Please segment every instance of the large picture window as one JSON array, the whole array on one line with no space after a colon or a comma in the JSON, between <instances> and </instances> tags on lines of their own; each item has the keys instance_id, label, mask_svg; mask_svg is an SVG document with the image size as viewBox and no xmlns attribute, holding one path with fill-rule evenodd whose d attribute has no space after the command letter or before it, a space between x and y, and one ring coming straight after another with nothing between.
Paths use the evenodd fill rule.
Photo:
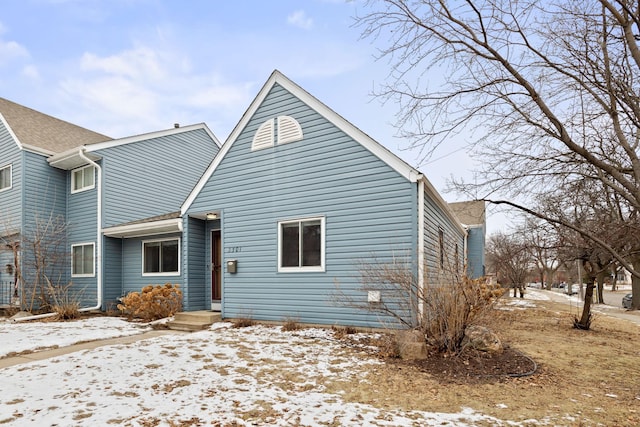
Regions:
<instances>
[{"instance_id":1,"label":"large picture window","mask_svg":"<svg viewBox=\"0 0 640 427\"><path fill-rule=\"evenodd\" d=\"M95 255L95 247L94 243L84 243L82 244L76 244L72 245L72 277L94 277Z\"/></svg>"},{"instance_id":2,"label":"large picture window","mask_svg":"<svg viewBox=\"0 0 640 427\"><path fill-rule=\"evenodd\" d=\"M12 186L12 167L13 166L10 165L0 168L0 191L6 190L11 188Z\"/></svg>"},{"instance_id":3,"label":"large picture window","mask_svg":"<svg viewBox=\"0 0 640 427\"><path fill-rule=\"evenodd\" d=\"M278 265L278 270L282 272L293 271L324 271L325 263L325 222L323 217L288 221L283 221L278 223L279 232L278 239L279 244Z\"/></svg>"},{"instance_id":4,"label":"large picture window","mask_svg":"<svg viewBox=\"0 0 640 427\"><path fill-rule=\"evenodd\" d=\"M180 251L180 239L165 239L165 240L143 241L143 275L179 275L180 271L179 255Z\"/></svg>"},{"instance_id":5,"label":"large picture window","mask_svg":"<svg viewBox=\"0 0 640 427\"><path fill-rule=\"evenodd\" d=\"M95 187L95 168L92 166L87 166L82 168L76 169L72 171L71 188L71 193L79 192L91 189Z\"/></svg>"}]
</instances>

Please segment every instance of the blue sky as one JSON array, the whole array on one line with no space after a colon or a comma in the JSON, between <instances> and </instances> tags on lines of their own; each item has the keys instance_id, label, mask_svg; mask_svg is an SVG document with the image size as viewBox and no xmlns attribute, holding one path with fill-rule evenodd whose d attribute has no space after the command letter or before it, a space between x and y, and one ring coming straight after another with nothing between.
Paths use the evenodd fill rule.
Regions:
<instances>
[{"instance_id":1,"label":"blue sky","mask_svg":"<svg viewBox=\"0 0 640 427\"><path fill-rule=\"evenodd\" d=\"M354 16L365 11L362 1L328 0L221 1L207 0L0 0L0 96L37 110L116 138L170 128L175 122L184 125L205 122L218 138L223 142L273 70L278 69L313 95L413 166L422 170L447 201L460 200L455 194L444 193L447 179L452 176L469 178L472 164L462 147L464 141L452 141L436 150L430 160L419 162L419 153L406 150L408 142L395 137L394 118L397 106L392 103L383 104L370 94L387 78L389 67L387 60L375 60L377 49L374 40L360 38L361 29L354 27Z\"/></svg>"}]
</instances>

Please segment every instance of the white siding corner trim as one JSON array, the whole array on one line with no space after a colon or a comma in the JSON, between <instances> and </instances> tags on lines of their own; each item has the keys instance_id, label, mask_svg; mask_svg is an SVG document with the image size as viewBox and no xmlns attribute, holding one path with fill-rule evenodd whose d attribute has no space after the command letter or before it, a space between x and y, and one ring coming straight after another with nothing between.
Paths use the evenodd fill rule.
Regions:
<instances>
[{"instance_id":1,"label":"white siding corner trim","mask_svg":"<svg viewBox=\"0 0 640 427\"><path fill-rule=\"evenodd\" d=\"M277 116L278 140L278 144L283 144L298 141L303 139L303 134L302 129L300 125L297 120L292 117L288 116Z\"/></svg>"},{"instance_id":2,"label":"white siding corner trim","mask_svg":"<svg viewBox=\"0 0 640 427\"><path fill-rule=\"evenodd\" d=\"M253 151L273 147L274 143L274 134L275 132L274 119L270 119L266 121L259 127L254 136L251 149Z\"/></svg>"}]
</instances>

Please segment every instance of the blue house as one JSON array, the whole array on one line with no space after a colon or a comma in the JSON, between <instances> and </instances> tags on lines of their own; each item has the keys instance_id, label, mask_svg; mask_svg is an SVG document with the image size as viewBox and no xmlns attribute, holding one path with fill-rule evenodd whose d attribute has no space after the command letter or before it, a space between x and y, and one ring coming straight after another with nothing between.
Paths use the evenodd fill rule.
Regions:
<instances>
[{"instance_id":1,"label":"blue house","mask_svg":"<svg viewBox=\"0 0 640 427\"><path fill-rule=\"evenodd\" d=\"M388 301L406 301L410 296L396 290L371 291L358 279L363 265L393 265L406 267L420 287L445 283L466 264L471 275L480 276L484 247L484 213L471 221L443 200L426 177L276 70L268 79L222 147L204 124L182 127L115 140L4 101L0 103L0 213L16 225L0 231L3 243L19 242L21 262L15 263L11 251L0 251L0 266L14 266L10 276L0 276L0 281L20 276L26 287L32 279L26 269L25 243L38 217L63 217L67 228L61 244L66 257L49 272L83 292L83 307L108 309L123 295L151 284L175 283L182 286L184 311L207 310L220 311L223 318L247 318L278 322L288 318L307 323L376 327L386 320L374 311L357 309L346 301L366 307ZM65 144L51 145L49 139L36 134L42 120L48 124L47 129ZM28 110L31 116L12 115L14 110ZM33 135L20 131L20 125L33 131Z\"/></svg>"},{"instance_id":2,"label":"blue house","mask_svg":"<svg viewBox=\"0 0 640 427\"><path fill-rule=\"evenodd\" d=\"M181 233L180 222L171 212L178 212L184 200L217 153L220 144L205 124L198 124L119 139L112 139L0 98L0 219L0 240L4 250L0 251L0 281L21 289L23 298L27 297L37 281L42 280L32 247L36 235L45 236L49 260L42 273L56 284L73 283L70 291L81 296L83 307L106 309L110 303L130 290L138 290L163 274L180 275L180 249L164 240ZM145 267L126 272L130 257L146 260ZM118 230L127 226L138 231L119 234ZM128 251L135 247L137 253L132 257ZM144 234L145 240L135 239Z\"/></svg>"},{"instance_id":3,"label":"blue house","mask_svg":"<svg viewBox=\"0 0 640 427\"><path fill-rule=\"evenodd\" d=\"M467 269L466 273L468 277L475 278L483 277L485 274L485 255L484 251L486 236L486 215L485 202L481 201L467 201L451 203L449 205L467 232L466 240L467 256L465 264Z\"/></svg>"},{"instance_id":4,"label":"blue house","mask_svg":"<svg viewBox=\"0 0 640 427\"><path fill-rule=\"evenodd\" d=\"M367 327L380 326L379 314L347 307L334 299L337 294L354 301L374 304L382 300L408 297L365 291L358 279L358 265L373 260L378 263L400 262L409 267L421 286L439 282L449 267L464 265L466 232L459 220L423 174L410 166L276 70L263 87L182 206L184 310L220 309L224 318L250 317L257 320L276 321L292 318L305 323L350 325Z\"/></svg>"}]
</instances>

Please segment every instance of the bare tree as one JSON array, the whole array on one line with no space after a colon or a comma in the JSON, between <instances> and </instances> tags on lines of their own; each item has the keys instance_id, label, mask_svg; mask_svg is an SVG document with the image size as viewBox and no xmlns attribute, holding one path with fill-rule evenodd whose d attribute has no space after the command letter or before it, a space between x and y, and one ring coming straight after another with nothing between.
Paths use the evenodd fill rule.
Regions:
<instances>
[{"instance_id":1,"label":"bare tree","mask_svg":"<svg viewBox=\"0 0 640 427\"><path fill-rule=\"evenodd\" d=\"M498 283L513 289L513 296L516 297L518 290L520 298L524 297L526 282L532 266L532 259L527 246L522 235L518 233L510 234L500 232L489 236L487 247L487 263L490 271L495 272Z\"/></svg>"},{"instance_id":2,"label":"bare tree","mask_svg":"<svg viewBox=\"0 0 640 427\"><path fill-rule=\"evenodd\" d=\"M528 251L533 261L535 261L535 267L539 274L541 283L549 290L551 289L554 276L560 265L558 254L558 236L555 228L544 222L535 219L526 219L522 230L522 234L525 240Z\"/></svg>"},{"instance_id":3,"label":"bare tree","mask_svg":"<svg viewBox=\"0 0 640 427\"><path fill-rule=\"evenodd\" d=\"M458 134L473 130L476 138L470 148L484 163L473 184L459 182L457 188L490 202L511 206L578 234L595 246L605 250L633 275L634 304L640 303L640 258L631 257L628 247L621 251L586 223L579 223L540 208L548 206L537 202L560 193L564 186L576 183L598 184L622 200L619 220L626 230L636 228L640 199L640 104L640 88L637 84L640 68L640 3L627 0L603 0L588 2L575 0L537 1L484 0L448 1L381 0L367 2L367 12L358 18L365 37L376 37L387 42L380 54L390 60L391 70L388 82L377 94L399 103L398 124L402 135L411 138L413 146L427 155L437 146Z\"/></svg>"}]
</instances>

